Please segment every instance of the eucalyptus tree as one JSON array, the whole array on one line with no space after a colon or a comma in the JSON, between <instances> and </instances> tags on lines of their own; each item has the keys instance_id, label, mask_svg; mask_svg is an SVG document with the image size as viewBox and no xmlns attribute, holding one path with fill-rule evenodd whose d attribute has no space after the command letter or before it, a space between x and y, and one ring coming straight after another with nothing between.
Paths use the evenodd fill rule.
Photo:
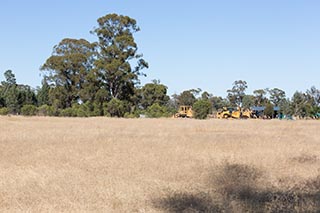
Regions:
<instances>
[{"instance_id":1,"label":"eucalyptus tree","mask_svg":"<svg viewBox=\"0 0 320 213\"><path fill-rule=\"evenodd\" d=\"M2 81L1 84L2 85L1 92L1 98L0 98L2 103L0 104L8 108L9 112L10 113L15 114L19 112L19 105L18 98L19 94L18 90L18 86L17 84L15 75L12 70L8 70L4 72L5 81Z\"/></svg>"},{"instance_id":2,"label":"eucalyptus tree","mask_svg":"<svg viewBox=\"0 0 320 213\"><path fill-rule=\"evenodd\" d=\"M254 104L257 106L263 106L267 103L267 99L266 97L267 91L265 89L258 89L253 91L254 97Z\"/></svg>"},{"instance_id":3,"label":"eucalyptus tree","mask_svg":"<svg viewBox=\"0 0 320 213\"><path fill-rule=\"evenodd\" d=\"M245 109L249 109L255 105L255 97L252 95L245 95L242 100L242 107Z\"/></svg>"},{"instance_id":4,"label":"eucalyptus tree","mask_svg":"<svg viewBox=\"0 0 320 213\"><path fill-rule=\"evenodd\" d=\"M189 89L191 90L186 90L181 93L175 97L177 101L178 106L180 105L184 105L193 106L193 105L197 100L196 96L200 91L193 89Z\"/></svg>"},{"instance_id":5,"label":"eucalyptus tree","mask_svg":"<svg viewBox=\"0 0 320 213\"><path fill-rule=\"evenodd\" d=\"M139 91L140 101L141 106L145 109L146 109L154 104L158 104L161 106L163 106L167 104L170 98L167 94L167 87L159 82L159 81L154 80L152 81L154 82L145 84Z\"/></svg>"},{"instance_id":6,"label":"eucalyptus tree","mask_svg":"<svg viewBox=\"0 0 320 213\"><path fill-rule=\"evenodd\" d=\"M318 89L314 86L313 86L306 92L308 96L308 97L312 103L315 107L320 107L320 89Z\"/></svg>"},{"instance_id":7,"label":"eucalyptus tree","mask_svg":"<svg viewBox=\"0 0 320 213\"><path fill-rule=\"evenodd\" d=\"M314 86L313 86L309 89L311 90L307 90L306 94L308 101L308 105L310 105L308 112L309 116L314 117L316 116L316 114L320 113L320 90L318 89Z\"/></svg>"},{"instance_id":8,"label":"eucalyptus tree","mask_svg":"<svg viewBox=\"0 0 320 213\"><path fill-rule=\"evenodd\" d=\"M36 94L38 105L40 106L45 105L49 105L49 97L50 87L46 81L44 79L42 82L42 86L37 88L37 96Z\"/></svg>"},{"instance_id":9,"label":"eucalyptus tree","mask_svg":"<svg viewBox=\"0 0 320 213\"><path fill-rule=\"evenodd\" d=\"M307 97L305 93L296 91L293 96L292 99L292 104L293 114L296 116L303 117L307 116L308 112L308 108L309 108Z\"/></svg>"},{"instance_id":10,"label":"eucalyptus tree","mask_svg":"<svg viewBox=\"0 0 320 213\"><path fill-rule=\"evenodd\" d=\"M233 87L231 89L227 90L228 96L227 96L231 104L235 106L242 106L242 102L245 95L245 90L246 90L248 86L246 81L242 80L237 80L233 83Z\"/></svg>"},{"instance_id":11,"label":"eucalyptus tree","mask_svg":"<svg viewBox=\"0 0 320 213\"><path fill-rule=\"evenodd\" d=\"M18 98L18 106L20 110L24 105L32 105L36 106L37 104L37 99L36 95L35 90L28 85L19 84L18 86L17 84L17 89L18 95L17 100Z\"/></svg>"},{"instance_id":12,"label":"eucalyptus tree","mask_svg":"<svg viewBox=\"0 0 320 213\"><path fill-rule=\"evenodd\" d=\"M84 39L72 39L66 38L61 41L58 45L54 46L52 55L46 61L41 68L44 73L44 78L51 87L50 94L50 98L52 102L58 102L59 107L63 108L70 107L73 102L77 102L81 99L80 95L86 81L86 76L90 73L92 69L95 52L95 44L89 42Z\"/></svg>"},{"instance_id":13,"label":"eucalyptus tree","mask_svg":"<svg viewBox=\"0 0 320 213\"><path fill-rule=\"evenodd\" d=\"M220 96L212 96L209 100L211 101L213 108L215 111L219 111L218 110L223 108L224 107L228 107L230 104L228 100L229 99L223 98Z\"/></svg>"},{"instance_id":14,"label":"eucalyptus tree","mask_svg":"<svg viewBox=\"0 0 320 213\"><path fill-rule=\"evenodd\" d=\"M268 89L267 91L269 92L270 96L270 100L274 105L275 106L279 106L280 102L286 98L286 96L285 91L282 90L278 88L274 88L272 89Z\"/></svg>"},{"instance_id":15,"label":"eucalyptus tree","mask_svg":"<svg viewBox=\"0 0 320 213\"><path fill-rule=\"evenodd\" d=\"M4 91L3 93L4 89L4 88L0 83L0 108L5 107L5 103L4 94L3 95Z\"/></svg>"},{"instance_id":16,"label":"eucalyptus tree","mask_svg":"<svg viewBox=\"0 0 320 213\"><path fill-rule=\"evenodd\" d=\"M139 76L144 75L141 70L148 67L148 63L143 59L141 54L138 54L138 46L134 39L133 35L139 31L140 31L136 21L130 17L116 14L108 14L108 15L101 17L97 20L98 26L91 32L98 37L98 52L97 59L94 64L98 75L105 89L110 97L109 100L116 98L122 100L129 100L134 93L135 85L139 83Z\"/></svg>"},{"instance_id":17,"label":"eucalyptus tree","mask_svg":"<svg viewBox=\"0 0 320 213\"><path fill-rule=\"evenodd\" d=\"M282 113L284 115L288 115L292 116L293 114L293 105L290 99L288 98L281 100L281 102L279 104L280 109L280 113Z\"/></svg>"}]
</instances>

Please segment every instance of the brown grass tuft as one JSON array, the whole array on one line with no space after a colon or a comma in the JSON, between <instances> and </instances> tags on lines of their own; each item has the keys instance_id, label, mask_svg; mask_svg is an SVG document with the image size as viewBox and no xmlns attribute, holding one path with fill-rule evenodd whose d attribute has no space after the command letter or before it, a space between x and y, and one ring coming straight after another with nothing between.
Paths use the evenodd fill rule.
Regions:
<instances>
[{"instance_id":1,"label":"brown grass tuft","mask_svg":"<svg viewBox=\"0 0 320 213\"><path fill-rule=\"evenodd\" d=\"M293 163L294 162L297 162L303 164L307 164L320 163L320 159L319 156L314 155L302 154L302 155L295 157L292 158Z\"/></svg>"}]
</instances>

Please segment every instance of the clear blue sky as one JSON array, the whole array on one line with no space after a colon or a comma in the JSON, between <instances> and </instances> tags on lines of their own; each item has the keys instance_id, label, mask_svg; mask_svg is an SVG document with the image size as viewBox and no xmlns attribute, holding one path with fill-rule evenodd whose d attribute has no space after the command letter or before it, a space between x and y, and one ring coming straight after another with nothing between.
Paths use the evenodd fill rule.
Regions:
<instances>
[{"instance_id":1,"label":"clear blue sky","mask_svg":"<svg viewBox=\"0 0 320 213\"><path fill-rule=\"evenodd\" d=\"M0 51L0 81L3 80L3 72L9 69L13 70L19 83L29 84L34 87L41 85L41 78L39 68L51 54L53 46L59 43L63 38L83 38L94 42L96 38L89 33L95 25L98 18L109 13L116 13L126 15L136 19L141 29L135 36L140 51L151 67L144 72L149 76L142 79L142 83L149 82L153 79L159 79L169 87L169 94L178 93L184 90L194 88L200 88L216 95L225 96L227 89L231 88L234 81L240 79L248 81L248 94L256 89L277 87L283 89L290 97L296 90L304 91L312 86L320 87L320 1L316 0L201 0L194 1L170 0L138 0L132 1L102 0L2 0L0 4L0 24L1 28Z\"/></svg>"}]
</instances>

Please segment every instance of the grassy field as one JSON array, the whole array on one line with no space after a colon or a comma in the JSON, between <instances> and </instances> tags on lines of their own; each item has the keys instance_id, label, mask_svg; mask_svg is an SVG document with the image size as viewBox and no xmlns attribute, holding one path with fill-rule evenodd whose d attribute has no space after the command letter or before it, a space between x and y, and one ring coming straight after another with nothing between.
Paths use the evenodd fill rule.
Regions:
<instances>
[{"instance_id":1,"label":"grassy field","mask_svg":"<svg viewBox=\"0 0 320 213\"><path fill-rule=\"evenodd\" d=\"M138 119L78 118L0 117L0 212L168 212L277 212L284 210L291 212L320 212L320 121L239 120L207 120L203 121L184 119Z\"/></svg>"}]
</instances>

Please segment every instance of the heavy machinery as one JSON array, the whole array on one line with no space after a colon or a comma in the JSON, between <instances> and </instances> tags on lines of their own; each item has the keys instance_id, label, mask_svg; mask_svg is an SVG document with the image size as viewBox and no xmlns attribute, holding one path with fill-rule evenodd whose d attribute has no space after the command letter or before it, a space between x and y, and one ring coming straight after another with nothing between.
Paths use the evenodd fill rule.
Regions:
<instances>
[{"instance_id":1,"label":"heavy machinery","mask_svg":"<svg viewBox=\"0 0 320 213\"><path fill-rule=\"evenodd\" d=\"M182 117L183 118L192 118L193 116L193 111L191 106L186 106L182 105L184 106L180 106L178 112L173 116L176 118Z\"/></svg>"},{"instance_id":2,"label":"heavy machinery","mask_svg":"<svg viewBox=\"0 0 320 213\"><path fill-rule=\"evenodd\" d=\"M237 119L243 118L242 117L242 112L240 107L238 107L231 112L231 117Z\"/></svg>"},{"instance_id":3,"label":"heavy machinery","mask_svg":"<svg viewBox=\"0 0 320 213\"><path fill-rule=\"evenodd\" d=\"M249 109L245 109L247 110L243 110L242 113L242 118L249 119L247 118L252 118L253 116L252 115L252 111Z\"/></svg>"},{"instance_id":4,"label":"heavy machinery","mask_svg":"<svg viewBox=\"0 0 320 213\"><path fill-rule=\"evenodd\" d=\"M228 107L230 108L224 107L223 106L222 110L218 111L216 117L219 119L223 119L232 118L236 119L245 118L251 118L251 111L249 110L241 110L241 108L240 107L234 108Z\"/></svg>"},{"instance_id":5,"label":"heavy machinery","mask_svg":"<svg viewBox=\"0 0 320 213\"><path fill-rule=\"evenodd\" d=\"M217 112L217 116L215 116L219 119L223 119L223 118L227 119L225 118L230 118L232 114L233 108L231 108L223 107L222 109Z\"/></svg>"}]
</instances>

